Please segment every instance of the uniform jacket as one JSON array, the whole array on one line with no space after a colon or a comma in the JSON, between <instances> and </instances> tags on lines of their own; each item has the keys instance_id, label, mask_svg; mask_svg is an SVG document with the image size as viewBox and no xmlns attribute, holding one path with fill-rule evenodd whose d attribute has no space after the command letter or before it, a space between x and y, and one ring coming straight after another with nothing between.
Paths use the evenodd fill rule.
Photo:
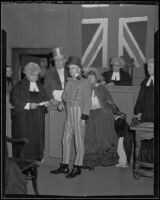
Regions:
<instances>
[{"instance_id":1,"label":"uniform jacket","mask_svg":"<svg viewBox=\"0 0 160 200\"><path fill-rule=\"evenodd\" d=\"M109 71L102 73L102 78L103 76L105 83L106 81L106 84L113 82L115 86L116 85L130 86L131 84L131 78L128 72L120 70L120 81L111 80L113 72L114 71Z\"/></svg>"},{"instance_id":2,"label":"uniform jacket","mask_svg":"<svg viewBox=\"0 0 160 200\"><path fill-rule=\"evenodd\" d=\"M45 76L44 81L44 87L46 90L47 94L51 100L52 97L53 99L53 90L62 90L62 86L59 75L57 71L56 67L52 67L48 69ZM64 74L65 84L67 80L67 79L69 75L69 73L67 69L65 67L64 70Z\"/></svg>"},{"instance_id":3,"label":"uniform jacket","mask_svg":"<svg viewBox=\"0 0 160 200\"><path fill-rule=\"evenodd\" d=\"M81 77L82 78L78 78L75 80L72 79L74 78L68 78L67 84L65 88L63 93L62 98L66 105L66 107L73 106L73 105L80 106L82 114L81 119L86 120L90 117L89 116L91 105L91 86L88 80Z\"/></svg>"}]
</instances>

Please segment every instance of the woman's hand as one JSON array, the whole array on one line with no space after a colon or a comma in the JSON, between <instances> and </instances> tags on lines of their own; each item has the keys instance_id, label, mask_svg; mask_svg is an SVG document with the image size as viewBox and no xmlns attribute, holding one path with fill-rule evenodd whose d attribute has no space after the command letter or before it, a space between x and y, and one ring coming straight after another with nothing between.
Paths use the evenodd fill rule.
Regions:
<instances>
[{"instance_id":1,"label":"woman's hand","mask_svg":"<svg viewBox=\"0 0 160 200\"><path fill-rule=\"evenodd\" d=\"M30 103L30 104L29 108L32 109L36 109L39 105L40 104L34 103Z\"/></svg>"}]
</instances>

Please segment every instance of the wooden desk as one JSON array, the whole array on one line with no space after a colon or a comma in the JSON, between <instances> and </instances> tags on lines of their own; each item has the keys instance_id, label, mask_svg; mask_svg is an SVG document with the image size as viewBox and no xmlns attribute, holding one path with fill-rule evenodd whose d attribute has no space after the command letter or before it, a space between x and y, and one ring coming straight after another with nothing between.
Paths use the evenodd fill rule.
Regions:
<instances>
[{"instance_id":1,"label":"wooden desk","mask_svg":"<svg viewBox=\"0 0 160 200\"><path fill-rule=\"evenodd\" d=\"M153 177L154 177L153 171L154 165L153 167L153 163L150 163L140 162L140 157L141 141L145 139L151 139L155 136L153 135L154 129L154 125L150 123L144 123L135 126L131 126L130 128L131 130L135 130L135 158L134 162L135 164L134 168L133 175L135 179L139 179L140 175L144 176ZM153 169L150 171L140 169L140 167L148 167Z\"/></svg>"},{"instance_id":2,"label":"wooden desk","mask_svg":"<svg viewBox=\"0 0 160 200\"><path fill-rule=\"evenodd\" d=\"M114 101L121 111L125 113L127 118L127 122L130 124L134 115L134 108L136 103L140 88L140 86L112 86L106 85L105 87L107 88L111 95Z\"/></svg>"}]
</instances>

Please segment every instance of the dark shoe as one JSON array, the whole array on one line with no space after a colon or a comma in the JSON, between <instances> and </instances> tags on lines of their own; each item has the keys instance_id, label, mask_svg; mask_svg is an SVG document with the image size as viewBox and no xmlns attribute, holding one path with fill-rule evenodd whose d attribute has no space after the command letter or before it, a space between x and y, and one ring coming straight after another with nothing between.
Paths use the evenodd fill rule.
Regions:
<instances>
[{"instance_id":1,"label":"dark shoe","mask_svg":"<svg viewBox=\"0 0 160 200\"><path fill-rule=\"evenodd\" d=\"M75 164L72 170L66 177L67 178L72 178L76 176L81 174L81 170L80 166L77 166Z\"/></svg>"},{"instance_id":2,"label":"dark shoe","mask_svg":"<svg viewBox=\"0 0 160 200\"><path fill-rule=\"evenodd\" d=\"M81 168L86 169L88 169L90 171L94 170L94 167L92 166L84 166Z\"/></svg>"},{"instance_id":3,"label":"dark shoe","mask_svg":"<svg viewBox=\"0 0 160 200\"><path fill-rule=\"evenodd\" d=\"M58 174L62 173L67 174L69 171L68 164L62 164L64 163L60 164L60 167L56 170L51 170L50 173L53 174Z\"/></svg>"}]
</instances>

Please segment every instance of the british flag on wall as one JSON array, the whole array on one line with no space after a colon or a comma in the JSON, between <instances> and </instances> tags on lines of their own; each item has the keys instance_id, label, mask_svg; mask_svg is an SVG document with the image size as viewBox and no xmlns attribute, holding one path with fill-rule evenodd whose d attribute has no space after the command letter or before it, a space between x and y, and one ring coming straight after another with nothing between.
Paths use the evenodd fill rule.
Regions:
<instances>
[{"instance_id":1,"label":"british flag on wall","mask_svg":"<svg viewBox=\"0 0 160 200\"><path fill-rule=\"evenodd\" d=\"M126 58L126 60L130 58L134 58L135 66L138 67L142 67L146 59L145 58L146 43L147 23L148 18L145 16L146 17L141 17L123 18L119 18L119 50L118 55Z\"/></svg>"},{"instance_id":2,"label":"british flag on wall","mask_svg":"<svg viewBox=\"0 0 160 200\"><path fill-rule=\"evenodd\" d=\"M88 67L106 67L107 65L107 51L108 31L108 18L98 18L96 19L83 19L82 22L82 62L83 66Z\"/></svg>"},{"instance_id":3,"label":"british flag on wall","mask_svg":"<svg viewBox=\"0 0 160 200\"><path fill-rule=\"evenodd\" d=\"M108 53L107 52L109 48L108 45L108 40L113 39L108 37L108 22L109 18L99 18L95 19L83 19L82 22L82 64L86 67L107 67L107 62L110 58L107 58ZM137 67L143 66L145 61L146 39L147 28L147 24L148 18L146 16L142 17L119 18L118 49L115 56L122 56L127 60L134 57L135 65Z\"/></svg>"}]
</instances>

